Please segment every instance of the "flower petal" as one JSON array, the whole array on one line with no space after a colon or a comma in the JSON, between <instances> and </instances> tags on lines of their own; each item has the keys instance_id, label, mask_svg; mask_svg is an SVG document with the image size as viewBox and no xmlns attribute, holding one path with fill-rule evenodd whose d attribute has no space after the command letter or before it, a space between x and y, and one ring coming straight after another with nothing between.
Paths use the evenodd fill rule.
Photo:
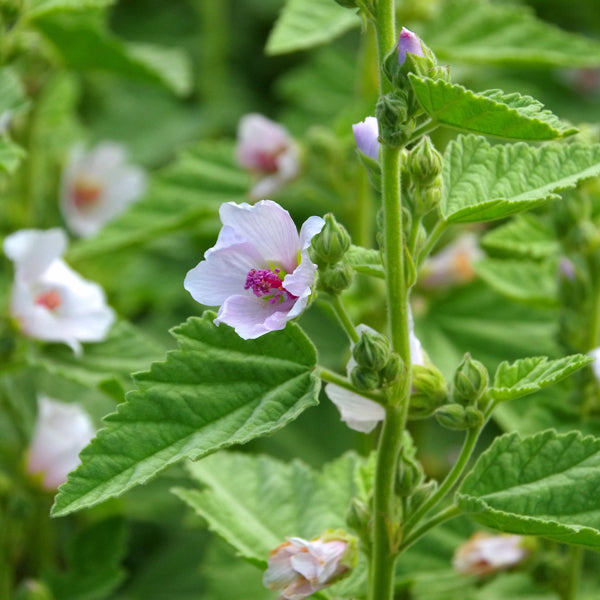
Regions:
<instances>
[{"instance_id":1,"label":"flower petal","mask_svg":"<svg viewBox=\"0 0 600 600\"><path fill-rule=\"evenodd\" d=\"M379 134L377 118L370 116L363 121L352 125L352 128L356 144L360 152L374 160L378 160L380 144L378 138Z\"/></svg>"},{"instance_id":2,"label":"flower petal","mask_svg":"<svg viewBox=\"0 0 600 600\"><path fill-rule=\"evenodd\" d=\"M385 411L383 407L377 403L355 393L340 387L334 384L328 383L325 387L325 392L341 413L341 419L352 429L364 433L368 433L374 429L378 423L385 418Z\"/></svg>"}]
</instances>

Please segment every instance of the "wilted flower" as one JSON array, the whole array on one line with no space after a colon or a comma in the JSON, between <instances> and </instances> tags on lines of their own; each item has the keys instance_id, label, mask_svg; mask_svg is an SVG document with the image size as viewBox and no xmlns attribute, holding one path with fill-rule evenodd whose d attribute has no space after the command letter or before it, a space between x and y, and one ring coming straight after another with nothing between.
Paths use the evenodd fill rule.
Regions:
<instances>
[{"instance_id":1,"label":"wilted flower","mask_svg":"<svg viewBox=\"0 0 600 600\"><path fill-rule=\"evenodd\" d=\"M15 263L15 277L10 306L11 314L18 322L23 333L28 336L45 341L66 343L77 353L81 352L81 342L96 342L104 339L115 318L114 312L107 306L103 290L99 285L84 279L64 263L60 257L64 253L67 243L66 234L60 229L56 228L45 231L31 229L19 231L8 236L3 243L4 253Z\"/></svg>"},{"instance_id":2,"label":"wilted flower","mask_svg":"<svg viewBox=\"0 0 600 600\"><path fill-rule=\"evenodd\" d=\"M355 545L353 539L342 533L338 537L334 531L310 542L298 537L293 537L270 552L268 567L263 576L263 583L268 589L280 592L277 600L301 600L332 584L354 566L356 555Z\"/></svg>"},{"instance_id":3,"label":"wilted flower","mask_svg":"<svg viewBox=\"0 0 600 600\"><path fill-rule=\"evenodd\" d=\"M379 159L378 158L380 144L378 140L379 132L377 117L369 116L363 121L352 125L353 132L356 144L361 153L375 160Z\"/></svg>"},{"instance_id":4,"label":"wilted flower","mask_svg":"<svg viewBox=\"0 0 600 600\"><path fill-rule=\"evenodd\" d=\"M300 160L297 146L287 130L280 125L259 114L251 113L241 118L238 127L238 137L236 151L236 158L240 165L257 176L258 180L250 191L250 196L254 199L259 199L267 197L279 190L283 185L297 176L300 169Z\"/></svg>"},{"instance_id":5,"label":"wilted flower","mask_svg":"<svg viewBox=\"0 0 600 600\"><path fill-rule=\"evenodd\" d=\"M47 489L55 489L66 481L68 473L79 465L79 453L88 444L95 434L95 429L89 416L78 404L60 402L41 395L38 399L38 415L27 456L26 470L33 475L41 474L43 487Z\"/></svg>"},{"instance_id":6,"label":"wilted flower","mask_svg":"<svg viewBox=\"0 0 600 600\"><path fill-rule=\"evenodd\" d=\"M320 217L310 217L303 225L299 235L290 214L276 203L269 200L263 200L254 205L227 203L220 206L220 217L223 225L215 246L205 253L205 259L188 272L183 285L196 301L209 306L221 305L214 324L224 323L233 327L241 338L253 339L271 331L283 329L288 321L298 316L308 304L317 266L311 262L308 251L313 236L322 229L324 222Z\"/></svg>"},{"instance_id":7,"label":"wilted flower","mask_svg":"<svg viewBox=\"0 0 600 600\"><path fill-rule=\"evenodd\" d=\"M424 54L420 38L411 31L404 27L403 26L398 43L398 60L400 65L404 64L406 57L406 53L413 54L419 56L424 56Z\"/></svg>"},{"instance_id":8,"label":"wilted flower","mask_svg":"<svg viewBox=\"0 0 600 600\"><path fill-rule=\"evenodd\" d=\"M477 237L474 233L464 233L445 247L438 253L426 261L421 272L420 283L424 288L436 288L471 281L475 276L473 263L484 256L478 244Z\"/></svg>"},{"instance_id":9,"label":"wilted flower","mask_svg":"<svg viewBox=\"0 0 600 600\"><path fill-rule=\"evenodd\" d=\"M146 174L140 167L127 164L125 149L119 144L104 142L87 152L79 145L73 148L69 156L62 175L60 208L69 229L79 236L86 237L94 235L109 221L121 213L131 204L144 194L146 187Z\"/></svg>"},{"instance_id":10,"label":"wilted flower","mask_svg":"<svg viewBox=\"0 0 600 600\"><path fill-rule=\"evenodd\" d=\"M453 560L453 568L462 575L488 575L514 566L526 558L529 554L529 550L524 542L524 537L517 535L493 535L481 532L477 532L465 543L456 550Z\"/></svg>"}]
</instances>

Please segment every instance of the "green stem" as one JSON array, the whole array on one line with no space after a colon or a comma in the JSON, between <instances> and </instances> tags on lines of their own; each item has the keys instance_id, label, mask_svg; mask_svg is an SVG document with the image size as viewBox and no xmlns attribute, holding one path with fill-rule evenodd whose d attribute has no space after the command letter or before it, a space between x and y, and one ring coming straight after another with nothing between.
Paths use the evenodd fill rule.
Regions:
<instances>
[{"instance_id":1,"label":"green stem","mask_svg":"<svg viewBox=\"0 0 600 600\"><path fill-rule=\"evenodd\" d=\"M569 549L568 574L568 580L565 591L565 596L564 600L577 600L583 557L583 549L579 546L570 546Z\"/></svg>"},{"instance_id":2,"label":"green stem","mask_svg":"<svg viewBox=\"0 0 600 600\"><path fill-rule=\"evenodd\" d=\"M403 551L405 550L418 540L431 529L439 524L457 516L460 514L460 510L456 505L452 505L437 513L432 517L426 521L403 540L400 550Z\"/></svg>"},{"instance_id":3,"label":"green stem","mask_svg":"<svg viewBox=\"0 0 600 600\"><path fill-rule=\"evenodd\" d=\"M467 433L458 459L436 492L408 519L405 525L405 531L411 531L415 525L417 525L423 516L436 506L451 490L462 474L472 453L478 438L481 428L469 430Z\"/></svg>"},{"instance_id":4,"label":"green stem","mask_svg":"<svg viewBox=\"0 0 600 600\"><path fill-rule=\"evenodd\" d=\"M347 390L365 397L381 404L385 399L381 393L364 391L356 389L348 379L324 367L318 367L317 375L324 381L334 384Z\"/></svg>"},{"instance_id":5,"label":"green stem","mask_svg":"<svg viewBox=\"0 0 600 600\"><path fill-rule=\"evenodd\" d=\"M439 239L444 232L448 226L448 223L441 217L428 236L427 242L419 254L418 261L416 261L416 267L420 266L430 253L433 248L437 243Z\"/></svg>"},{"instance_id":6,"label":"green stem","mask_svg":"<svg viewBox=\"0 0 600 600\"><path fill-rule=\"evenodd\" d=\"M351 320L339 295L331 296L330 297L330 302L342 326L350 339L352 343L357 343L359 339L359 336Z\"/></svg>"}]
</instances>

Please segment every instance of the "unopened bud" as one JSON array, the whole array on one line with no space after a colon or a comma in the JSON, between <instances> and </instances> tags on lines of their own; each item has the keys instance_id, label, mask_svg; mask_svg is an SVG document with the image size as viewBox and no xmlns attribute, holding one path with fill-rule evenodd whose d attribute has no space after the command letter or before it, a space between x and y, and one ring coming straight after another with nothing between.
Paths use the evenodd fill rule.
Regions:
<instances>
[{"instance_id":1,"label":"unopened bud","mask_svg":"<svg viewBox=\"0 0 600 600\"><path fill-rule=\"evenodd\" d=\"M414 490L422 483L424 476L423 470L420 464L413 458L409 458L401 457L398 466L396 488L397 494L403 497L407 497L411 495Z\"/></svg>"},{"instance_id":2,"label":"unopened bud","mask_svg":"<svg viewBox=\"0 0 600 600\"><path fill-rule=\"evenodd\" d=\"M357 498L353 498L346 514L346 521L349 527L353 529L363 537L368 531L369 524L371 517L371 512L368 505Z\"/></svg>"},{"instance_id":3,"label":"unopened bud","mask_svg":"<svg viewBox=\"0 0 600 600\"><path fill-rule=\"evenodd\" d=\"M405 372L405 366L400 356L396 353L392 352L389 357L385 365L380 373L382 378L385 383L390 383L396 380L399 376Z\"/></svg>"},{"instance_id":4,"label":"unopened bud","mask_svg":"<svg viewBox=\"0 0 600 600\"><path fill-rule=\"evenodd\" d=\"M326 292L335 295L340 293L349 287L353 281L354 271L352 267L344 262L341 262L323 269L319 272L319 288Z\"/></svg>"},{"instance_id":5,"label":"unopened bud","mask_svg":"<svg viewBox=\"0 0 600 600\"><path fill-rule=\"evenodd\" d=\"M363 330L357 343L352 347L352 354L358 365L360 367L373 371L381 371L386 365L390 356L390 344L388 339L383 335L369 328L369 330Z\"/></svg>"},{"instance_id":6,"label":"unopened bud","mask_svg":"<svg viewBox=\"0 0 600 600\"><path fill-rule=\"evenodd\" d=\"M401 31L397 47L398 47L398 61L400 65L403 65L406 59L406 54L408 53L419 56L424 56L424 53L420 38L411 31L404 27L403 27Z\"/></svg>"},{"instance_id":7,"label":"unopened bud","mask_svg":"<svg viewBox=\"0 0 600 600\"><path fill-rule=\"evenodd\" d=\"M399 91L390 93L380 97L377 103L376 108L377 119L379 123L379 137L385 144L396 147L404 146L411 136L407 126L409 119L409 113L407 93L403 91Z\"/></svg>"},{"instance_id":8,"label":"unopened bud","mask_svg":"<svg viewBox=\"0 0 600 600\"><path fill-rule=\"evenodd\" d=\"M350 378L353 385L358 389L367 391L377 389L381 384L381 379L379 373L357 366L350 372Z\"/></svg>"},{"instance_id":9,"label":"unopened bud","mask_svg":"<svg viewBox=\"0 0 600 600\"><path fill-rule=\"evenodd\" d=\"M363 121L352 125L353 133L357 147L362 154L376 161L378 160L379 150L380 144L378 139L379 135L379 131L377 119L373 116L369 116Z\"/></svg>"},{"instance_id":10,"label":"unopened bud","mask_svg":"<svg viewBox=\"0 0 600 600\"><path fill-rule=\"evenodd\" d=\"M434 414L435 418L442 427L452 430L457 430L478 429L483 423L483 415L479 410L471 406L466 407L459 404L448 404L437 409Z\"/></svg>"},{"instance_id":11,"label":"unopened bud","mask_svg":"<svg viewBox=\"0 0 600 600\"><path fill-rule=\"evenodd\" d=\"M488 382L488 372L484 365L480 362L472 359L469 353L466 353L455 374L453 384L453 400L458 403L464 406L474 406L484 393L487 388Z\"/></svg>"},{"instance_id":12,"label":"unopened bud","mask_svg":"<svg viewBox=\"0 0 600 600\"><path fill-rule=\"evenodd\" d=\"M429 416L447 400L447 386L442 374L435 366L430 364L426 366L413 365L412 370L412 391L410 399L409 415L410 419L425 418Z\"/></svg>"},{"instance_id":13,"label":"unopened bud","mask_svg":"<svg viewBox=\"0 0 600 600\"><path fill-rule=\"evenodd\" d=\"M325 224L319 233L314 236L311 245L312 250L318 264L334 264L340 261L351 245L351 239L349 234L345 227L339 223L331 213L327 213L324 217Z\"/></svg>"},{"instance_id":14,"label":"unopened bud","mask_svg":"<svg viewBox=\"0 0 600 600\"><path fill-rule=\"evenodd\" d=\"M411 512L418 509L421 506L434 494L438 487L436 480L430 480L417 486L410 497L409 507Z\"/></svg>"},{"instance_id":15,"label":"unopened bud","mask_svg":"<svg viewBox=\"0 0 600 600\"><path fill-rule=\"evenodd\" d=\"M442 171L443 163L442 155L436 150L428 136L424 136L417 145L412 148L405 159L405 167L415 185L422 187L426 187L433 184L438 178Z\"/></svg>"}]
</instances>

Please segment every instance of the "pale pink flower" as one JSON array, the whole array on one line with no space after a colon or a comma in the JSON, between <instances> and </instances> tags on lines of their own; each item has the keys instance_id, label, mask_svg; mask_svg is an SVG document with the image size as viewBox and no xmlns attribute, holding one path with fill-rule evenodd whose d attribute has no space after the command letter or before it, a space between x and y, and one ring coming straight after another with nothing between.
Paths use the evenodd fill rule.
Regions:
<instances>
[{"instance_id":1,"label":"pale pink flower","mask_svg":"<svg viewBox=\"0 0 600 600\"><path fill-rule=\"evenodd\" d=\"M215 246L205 253L205 259L187 273L184 286L196 301L209 306L221 306L214 324L224 323L233 327L242 339L253 339L271 331L283 329L288 321L298 316L306 307L310 298L317 267L311 262L308 251L312 239L322 228L325 222L319 217L310 217L303 225L299 234L289 213L276 203L269 200L264 200L253 205L228 203L220 206L220 217L223 225Z\"/></svg>"},{"instance_id":2,"label":"pale pink flower","mask_svg":"<svg viewBox=\"0 0 600 600\"><path fill-rule=\"evenodd\" d=\"M26 469L29 474L42 476L41 482L44 488L51 490L56 488L66 481L68 474L80 464L79 454L95 435L95 429L89 416L77 403L63 403L44 396L38 396L38 415L27 455Z\"/></svg>"},{"instance_id":3,"label":"pale pink flower","mask_svg":"<svg viewBox=\"0 0 600 600\"><path fill-rule=\"evenodd\" d=\"M465 543L456 550L453 560L453 568L462 575L488 575L515 566L528 556L529 550L524 543L524 537L517 535L493 535L481 532L477 532Z\"/></svg>"},{"instance_id":4,"label":"pale pink flower","mask_svg":"<svg viewBox=\"0 0 600 600\"><path fill-rule=\"evenodd\" d=\"M254 199L260 199L265 198L273 194L299 174L300 168L300 160L297 145L285 128L259 114L251 113L241 118L238 127L238 137L236 151L236 158L239 164L256 176L257 180L250 192L250 196Z\"/></svg>"},{"instance_id":5,"label":"pale pink flower","mask_svg":"<svg viewBox=\"0 0 600 600\"><path fill-rule=\"evenodd\" d=\"M279 592L278 600L301 600L326 587L334 582L352 567L354 550L347 541L340 539L332 539L326 542L319 538L312 541L307 541L298 537L293 537L270 552L268 567L263 576L263 583L268 589Z\"/></svg>"},{"instance_id":6,"label":"pale pink flower","mask_svg":"<svg viewBox=\"0 0 600 600\"><path fill-rule=\"evenodd\" d=\"M458 237L435 255L426 261L422 269L419 281L424 288L435 288L470 282L475 276L473 264L485 255L478 245L477 236L473 233L467 232Z\"/></svg>"},{"instance_id":7,"label":"pale pink flower","mask_svg":"<svg viewBox=\"0 0 600 600\"><path fill-rule=\"evenodd\" d=\"M379 133L377 117L369 116L363 121L352 125L353 132L356 144L360 152L374 160L378 160L379 149L380 145L378 138Z\"/></svg>"},{"instance_id":8,"label":"pale pink flower","mask_svg":"<svg viewBox=\"0 0 600 600\"><path fill-rule=\"evenodd\" d=\"M118 144L105 142L86 152L80 144L72 149L62 174L60 207L63 216L70 230L78 236L87 237L94 235L108 222L123 212L132 203L139 199L145 192L147 185L145 171L139 167L128 164L125 148Z\"/></svg>"},{"instance_id":9,"label":"pale pink flower","mask_svg":"<svg viewBox=\"0 0 600 600\"><path fill-rule=\"evenodd\" d=\"M15 264L15 276L10 305L11 314L18 322L23 333L30 337L45 341L66 343L77 353L81 352L81 342L95 342L103 340L115 319L114 311L107 306L104 292L98 284L85 280L73 270L60 258L66 249L67 241L66 234L60 229L56 228L44 231L31 229L14 232L3 241L4 252Z\"/></svg>"},{"instance_id":10,"label":"pale pink flower","mask_svg":"<svg viewBox=\"0 0 600 600\"><path fill-rule=\"evenodd\" d=\"M424 56L424 54L420 39L416 34L404 27L403 26L398 43L398 60L400 65L403 65L406 59L406 52L418 56Z\"/></svg>"}]
</instances>

